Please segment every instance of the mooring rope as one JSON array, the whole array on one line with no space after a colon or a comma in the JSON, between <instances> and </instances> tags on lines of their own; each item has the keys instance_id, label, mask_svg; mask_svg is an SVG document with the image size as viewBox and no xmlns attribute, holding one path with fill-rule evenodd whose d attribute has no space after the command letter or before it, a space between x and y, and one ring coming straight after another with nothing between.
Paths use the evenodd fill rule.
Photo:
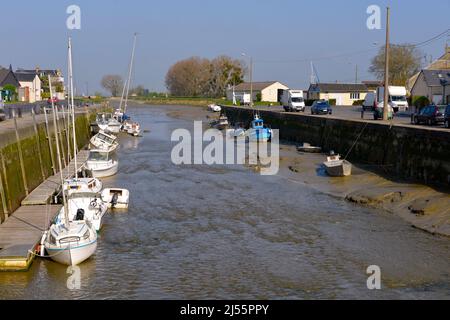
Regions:
<instances>
[{"instance_id":1,"label":"mooring rope","mask_svg":"<svg viewBox=\"0 0 450 320\"><path fill-rule=\"evenodd\" d=\"M344 158L345 161L349 155L356 144L364 131L367 126L369 122L366 122L365 125L361 131L351 147Z\"/></svg>"}]
</instances>

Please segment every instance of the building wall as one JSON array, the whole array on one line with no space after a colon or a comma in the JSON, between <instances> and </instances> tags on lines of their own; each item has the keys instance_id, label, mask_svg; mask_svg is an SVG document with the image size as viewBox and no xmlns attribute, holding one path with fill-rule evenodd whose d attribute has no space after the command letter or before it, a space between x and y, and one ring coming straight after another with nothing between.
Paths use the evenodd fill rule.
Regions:
<instances>
[{"instance_id":1,"label":"building wall","mask_svg":"<svg viewBox=\"0 0 450 320\"><path fill-rule=\"evenodd\" d=\"M25 96L21 96L22 100L20 101L26 102L33 103L37 101L41 101L42 100L41 95L41 83L40 79L36 76L34 80L31 82L25 81L21 81L19 82L21 87L24 88L28 88L29 95L29 99L27 100L26 101Z\"/></svg>"},{"instance_id":2,"label":"building wall","mask_svg":"<svg viewBox=\"0 0 450 320\"><path fill-rule=\"evenodd\" d=\"M274 84L266 88L261 91L261 97L262 101L273 102L277 102L278 100L278 90L281 89L285 90L290 89L280 83L274 83Z\"/></svg>"},{"instance_id":3,"label":"building wall","mask_svg":"<svg viewBox=\"0 0 450 320\"><path fill-rule=\"evenodd\" d=\"M339 105L346 105L348 106L353 105L354 102L360 100L364 100L367 93L365 92L360 92L358 97L352 98L351 95L353 94L348 92L344 93L325 93L311 92L309 98L314 100L321 99L328 100L332 99L336 99L336 104Z\"/></svg>"},{"instance_id":4,"label":"building wall","mask_svg":"<svg viewBox=\"0 0 450 320\"><path fill-rule=\"evenodd\" d=\"M418 78L411 92L412 96L423 96L427 97L430 101L430 102L434 102L437 104L441 102L442 98L443 91L443 87L441 86L437 86L431 87L427 86L427 85L424 79L423 73L421 73ZM446 95L450 94L450 87L448 84L446 87Z\"/></svg>"}]
</instances>

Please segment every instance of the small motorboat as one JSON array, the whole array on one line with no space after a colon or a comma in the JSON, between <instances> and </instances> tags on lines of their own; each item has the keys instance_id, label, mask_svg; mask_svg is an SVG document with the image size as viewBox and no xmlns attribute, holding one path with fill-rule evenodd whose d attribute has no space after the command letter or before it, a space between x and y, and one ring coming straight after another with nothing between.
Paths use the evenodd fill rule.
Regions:
<instances>
[{"instance_id":1,"label":"small motorboat","mask_svg":"<svg viewBox=\"0 0 450 320\"><path fill-rule=\"evenodd\" d=\"M137 122L126 120L123 124L122 130L127 133L131 135L136 137L140 135L141 130L140 128L140 124Z\"/></svg>"},{"instance_id":2,"label":"small motorboat","mask_svg":"<svg viewBox=\"0 0 450 320\"><path fill-rule=\"evenodd\" d=\"M102 201L109 207L107 208L127 209L129 205L129 192L127 189L111 188L107 188L102 191L101 196Z\"/></svg>"},{"instance_id":3,"label":"small motorboat","mask_svg":"<svg viewBox=\"0 0 450 320\"><path fill-rule=\"evenodd\" d=\"M251 123L251 127L247 131L247 136L249 137L249 141L258 142L266 142L271 140L272 136L272 130L264 125L264 122L262 118L260 118L258 114L255 114L254 119Z\"/></svg>"},{"instance_id":4,"label":"small motorboat","mask_svg":"<svg viewBox=\"0 0 450 320\"><path fill-rule=\"evenodd\" d=\"M303 145L297 147L297 150L301 152L314 153L320 153L322 151L321 147L313 146L312 146L308 143L303 143Z\"/></svg>"},{"instance_id":5,"label":"small motorboat","mask_svg":"<svg viewBox=\"0 0 450 320\"><path fill-rule=\"evenodd\" d=\"M116 174L118 170L118 161L113 157L111 152L103 150L98 149L94 149L89 152L88 160L86 162L86 168L91 172L93 177L97 178L106 177L112 176Z\"/></svg>"},{"instance_id":6,"label":"small motorboat","mask_svg":"<svg viewBox=\"0 0 450 320\"><path fill-rule=\"evenodd\" d=\"M221 115L218 120L213 121L211 125L215 128L219 130L225 130L228 128L229 124L228 119L225 115Z\"/></svg>"},{"instance_id":7,"label":"small motorboat","mask_svg":"<svg viewBox=\"0 0 450 320\"><path fill-rule=\"evenodd\" d=\"M119 133L122 125L118 120L114 118L112 114L106 114L98 114L97 117L97 124L100 130L113 133Z\"/></svg>"},{"instance_id":8,"label":"small motorboat","mask_svg":"<svg viewBox=\"0 0 450 320\"><path fill-rule=\"evenodd\" d=\"M89 221L85 221L84 218L76 221L65 223L53 224L48 231L45 232L41 241L42 246L47 252L51 259L59 263L66 265L77 265L88 259L95 253L97 246L97 233Z\"/></svg>"},{"instance_id":9,"label":"small motorboat","mask_svg":"<svg viewBox=\"0 0 450 320\"><path fill-rule=\"evenodd\" d=\"M212 104L208 105L208 110L214 112L220 112L222 109L219 105L215 104Z\"/></svg>"},{"instance_id":10,"label":"small motorboat","mask_svg":"<svg viewBox=\"0 0 450 320\"><path fill-rule=\"evenodd\" d=\"M323 163L325 167L327 174L331 176L336 177L350 176L351 174L352 168L352 164L346 160L344 160L340 159L340 155L336 155L332 152L328 157L327 155L327 159L328 160Z\"/></svg>"},{"instance_id":11,"label":"small motorboat","mask_svg":"<svg viewBox=\"0 0 450 320\"><path fill-rule=\"evenodd\" d=\"M113 151L117 148L119 144L118 145L117 137L111 134L109 134L104 131L100 131L100 132L93 136L90 140L91 145L95 148L97 149Z\"/></svg>"}]
</instances>

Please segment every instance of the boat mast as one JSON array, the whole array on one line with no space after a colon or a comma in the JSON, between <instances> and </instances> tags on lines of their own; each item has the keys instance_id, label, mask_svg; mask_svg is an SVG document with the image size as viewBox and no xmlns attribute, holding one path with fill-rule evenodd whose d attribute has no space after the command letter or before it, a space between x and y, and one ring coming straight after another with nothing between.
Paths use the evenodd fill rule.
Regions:
<instances>
[{"instance_id":1,"label":"boat mast","mask_svg":"<svg viewBox=\"0 0 450 320\"><path fill-rule=\"evenodd\" d=\"M64 213L65 219L64 224L66 228L68 228L69 222L69 215L68 211L69 209L67 205L66 204L66 197L64 189L64 181L62 164L61 159L61 155L59 143L59 137L57 127L56 112L54 102L52 98L51 100L51 104L53 112L54 129L55 133L56 144L57 156L60 174L61 183L62 187L63 202L64 208ZM52 85L51 80L51 75L49 74L48 76L50 93L50 97L53 97Z\"/></svg>"},{"instance_id":2,"label":"boat mast","mask_svg":"<svg viewBox=\"0 0 450 320\"><path fill-rule=\"evenodd\" d=\"M70 92L71 108L68 108L71 110L72 116L72 126L73 134L72 132L73 138L74 157L75 179L78 180L78 173L77 168L78 170L77 161L77 141L76 137L75 118L74 102L73 87L73 73L72 58L72 54L71 37L69 37L68 50L68 60L69 76Z\"/></svg>"},{"instance_id":3,"label":"boat mast","mask_svg":"<svg viewBox=\"0 0 450 320\"><path fill-rule=\"evenodd\" d=\"M126 112L128 99L129 92L131 80L133 66L134 60L135 50L137 37L137 33L134 33L133 49L132 50L131 59L130 63L129 70L128 78L126 86L127 87L126 91L124 107L124 113Z\"/></svg>"}]
</instances>

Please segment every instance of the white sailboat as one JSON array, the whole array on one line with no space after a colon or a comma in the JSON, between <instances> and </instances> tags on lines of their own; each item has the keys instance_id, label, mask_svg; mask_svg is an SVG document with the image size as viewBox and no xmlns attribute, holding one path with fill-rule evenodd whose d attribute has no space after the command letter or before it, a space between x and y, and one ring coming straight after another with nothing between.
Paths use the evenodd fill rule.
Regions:
<instances>
[{"instance_id":1,"label":"white sailboat","mask_svg":"<svg viewBox=\"0 0 450 320\"><path fill-rule=\"evenodd\" d=\"M141 130L138 122L132 121L126 116L126 109L127 111L129 93L133 69L134 59L136 44L137 35L135 32L134 37L132 52L131 57L128 74L128 78L124 87L123 90L120 103L119 108L116 112L116 117L118 118L120 117L123 121L122 131L136 137L140 135Z\"/></svg>"},{"instance_id":2,"label":"white sailboat","mask_svg":"<svg viewBox=\"0 0 450 320\"><path fill-rule=\"evenodd\" d=\"M95 253L97 246L97 233L90 222L78 217L74 221L70 221L69 217L70 213L70 208L67 203L66 198L66 190L62 189L64 213L64 221L57 224L53 224L43 237L43 246L51 258L53 260L62 264L69 265L76 265L91 257ZM52 100L52 105L57 154L61 181L64 185L64 180L62 170L61 154L59 144L59 135L57 129L56 113L54 104ZM69 37L69 67L72 72L71 57L71 41ZM51 96L52 94L51 76L49 74L49 84ZM73 93L73 78L70 79L71 89ZM72 112L74 106L72 97ZM76 143L73 147L76 148Z\"/></svg>"},{"instance_id":3,"label":"white sailboat","mask_svg":"<svg viewBox=\"0 0 450 320\"><path fill-rule=\"evenodd\" d=\"M92 172L92 176L96 178L108 177L116 174L118 170L118 161L113 157L111 152L107 150L95 149L90 150L88 159L86 162L86 168Z\"/></svg>"}]
</instances>

